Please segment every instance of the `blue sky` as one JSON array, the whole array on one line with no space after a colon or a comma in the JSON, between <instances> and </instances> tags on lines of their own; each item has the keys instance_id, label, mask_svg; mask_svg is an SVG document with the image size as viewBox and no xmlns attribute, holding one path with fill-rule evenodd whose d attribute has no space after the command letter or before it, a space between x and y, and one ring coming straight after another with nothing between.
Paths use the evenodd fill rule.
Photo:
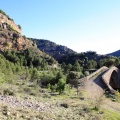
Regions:
<instances>
[{"instance_id":1,"label":"blue sky","mask_svg":"<svg viewBox=\"0 0 120 120\"><path fill-rule=\"evenodd\" d=\"M33 0L5 0L0 2L0 9L1 9L12 18L13 18L16 24L20 24L22 27L22 34L27 36L28 37L36 38L41 39L47 39L52 41L58 44L64 45L78 52L83 52L88 51L90 50L95 51L99 54L104 54L112 52L120 49L119 41L120 39L120 0Z\"/></svg>"}]
</instances>

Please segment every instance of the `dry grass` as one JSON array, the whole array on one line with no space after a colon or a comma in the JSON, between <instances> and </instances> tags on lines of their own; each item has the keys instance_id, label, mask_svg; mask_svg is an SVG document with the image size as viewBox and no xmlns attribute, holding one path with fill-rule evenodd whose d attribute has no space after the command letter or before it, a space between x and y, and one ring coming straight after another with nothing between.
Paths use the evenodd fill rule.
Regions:
<instances>
[{"instance_id":1,"label":"dry grass","mask_svg":"<svg viewBox=\"0 0 120 120\"><path fill-rule=\"evenodd\" d=\"M50 96L49 90L45 89L45 93L38 93L38 91L40 90L36 89L36 96L31 95L27 92L24 91L24 89L26 85L24 84L21 88L21 92L17 92L19 91L19 85L17 84L18 85L14 84L16 85L12 85L12 91L13 89L15 93L15 97L20 101L28 101L33 103L34 104L38 102L39 101L40 108L44 108L40 110L34 109L33 109L30 107L23 106L19 107L17 106L11 107L9 103L6 103L1 101L0 104L0 118L1 120L8 119L12 120L10 119L17 120L15 119L22 120L66 120L90 120L107 120L108 116L110 116L108 111L107 108L103 108L104 100L105 99L107 99L103 97L105 96L101 96L93 98L92 97L90 98L86 97L89 95L83 90L79 91L79 95L76 94L76 89L73 89L69 91L66 91L64 94L60 95L57 94L53 96L51 94ZM11 88L11 85L5 84L0 88L2 92L5 89ZM110 114L111 113L116 118L118 118L118 114L111 110ZM111 114L110 120L112 117L113 118ZM48 95L45 97L43 96ZM32 88L31 88L32 90L34 89Z\"/></svg>"}]
</instances>

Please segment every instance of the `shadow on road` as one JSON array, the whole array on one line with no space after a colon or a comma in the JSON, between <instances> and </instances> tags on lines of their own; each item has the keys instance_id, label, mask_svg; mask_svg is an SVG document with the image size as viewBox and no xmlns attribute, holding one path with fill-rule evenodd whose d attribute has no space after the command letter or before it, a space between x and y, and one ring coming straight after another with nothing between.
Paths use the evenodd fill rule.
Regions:
<instances>
[{"instance_id":1,"label":"shadow on road","mask_svg":"<svg viewBox=\"0 0 120 120\"><path fill-rule=\"evenodd\" d=\"M92 81L95 83L100 87L103 89L106 89L107 87L103 81L102 80L102 75L107 71L105 71L101 73Z\"/></svg>"}]
</instances>

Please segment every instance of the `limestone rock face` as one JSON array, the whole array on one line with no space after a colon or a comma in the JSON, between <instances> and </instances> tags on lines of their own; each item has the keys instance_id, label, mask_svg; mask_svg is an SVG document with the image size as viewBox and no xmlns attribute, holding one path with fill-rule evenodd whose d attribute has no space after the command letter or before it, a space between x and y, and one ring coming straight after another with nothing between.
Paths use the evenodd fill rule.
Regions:
<instances>
[{"instance_id":1,"label":"limestone rock face","mask_svg":"<svg viewBox=\"0 0 120 120\"><path fill-rule=\"evenodd\" d=\"M3 12L0 11L0 53L2 53L6 50L11 50L18 51L18 52L23 50L30 49L33 51L34 51L34 53L40 56L44 56L44 53L38 49L37 48L36 44L32 41L31 40L26 38L26 36L22 36L21 33L22 31L20 25L16 25L12 19L7 15Z\"/></svg>"},{"instance_id":2,"label":"limestone rock face","mask_svg":"<svg viewBox=\"0 0 120 120\"><path fill-rule=\"evenodd\" d=\"M24 50L31 47L35 47L33 45L33 42L27 39L26 39L23 37L18 33L14 31L11 31L3 29L0 31L0 51L3 51L7 49L15 50L19 51L20 50Z\"/></svg>"},{"instance_id":3,"label":"limestone rock face","mask_svg":"<svg viewBox=\"0 0 120 120\"><path fill-rule=\"evenodd\" d=\"M16 51L23 50L24 50L31 47L35 47L33 46L33 42L29 40L25 37L24 38L21 34L22 31L20 27L14 23L14 21L6 15L5 15L1 13L0 14L0 51L3 51L8 49L13 50L18 50Z\"/></svg>"},{"instance_id":4,"label":"limestone rock face","mask_svg":"<svg viewBox=\"0 0 120 120\"><path fill-rule=\"evenodd\" d=\"M11 20L6 16L1 13L0 14L0 27L4 28L2 29L7 29L7 25L4 23L7 23L9 25L15 30L19 33L21 34L22 32L21 28L19 28L19 26L14 23L15 22Z\"/></svg>"}]
</instances>

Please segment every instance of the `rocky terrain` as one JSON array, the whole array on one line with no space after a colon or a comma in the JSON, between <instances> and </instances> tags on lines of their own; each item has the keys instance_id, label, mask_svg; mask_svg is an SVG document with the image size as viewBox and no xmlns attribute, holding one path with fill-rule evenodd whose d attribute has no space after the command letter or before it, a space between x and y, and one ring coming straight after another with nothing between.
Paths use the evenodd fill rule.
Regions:
<instances>
[{"instance_id":1,"label":"rocky terrain","mask_svg":"<svg viewBox=\"0 0 120 120\"><path fill-rule=\"evenodd\" d=\"M28 40L22 36L20 36L22 35L14 31L10 30L9 29L8 26L10 25L4 24L8 29L5 29L1 27L0 30L1 28L0 33L0 50L3 51L6 49L17 50L15 51L25 50L26 49L34 46L32 41Z\"/></svg>"},{"instance_id":2,"label":"rocky terrain","mask_svg":"<svg viewBox=\"0 0 120 120\"><path fill-rule=\"evenodd\" d=\"M75 120L81 120L79 119L87 120L91 119L98 120L112 120L114 119L119 120L120 116L119 114L120 110L120 104L119 102L120 98L111 94L110 93L105 96L104 92L106 92L101 88L100 84L101 79L100 79L103 74L104 71L101 71L101 72L89 79L85 81L85 83L81 88L77 95L77 93L75 88L70 89L66 89L65 93L62 95L58 95L57 91L53 93L49 90L47 89L36 90L36 95L29 95L28 93L24 92L19 92L25 87L21 87L24 81L21 81L19 85L13 84L15 85L10 86L10 85L4 83L0 88L1 92L0 99L0 119L5 120L10 119L17 120L15 119L28 120ZM9 95L5 94L6 87L13 91L14 95Z\"/></svg>"},{"instance_id":3,"label":"rocky terrain","mask_svg":"<svg viewBox=\"0 0 120 120\"><path fill-rule=\"evenodd\" d=\"M22 31L20 26L15 24L13 20L10 18L2 11L2 13L0 13L0 26L4 28L5 29L7 29L7 26L4 24L7 24L11 26L14 30L21 34L22 32ZM3 13L4 13L4 14L3 15Z\"/></svg>"}]
</instances>

